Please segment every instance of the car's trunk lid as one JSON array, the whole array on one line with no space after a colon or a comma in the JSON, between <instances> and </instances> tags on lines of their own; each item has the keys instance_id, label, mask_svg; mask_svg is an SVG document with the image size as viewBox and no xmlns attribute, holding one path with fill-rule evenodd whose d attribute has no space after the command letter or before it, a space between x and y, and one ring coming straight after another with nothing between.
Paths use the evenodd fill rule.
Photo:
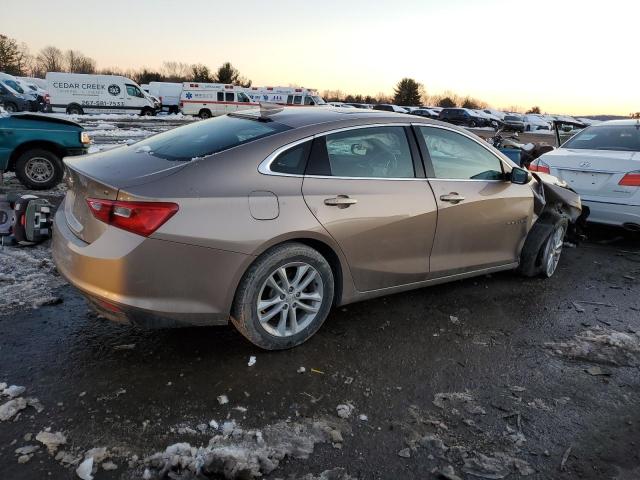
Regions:
<instances>
[{"instance_id":1,"label":"car's trunk lid","mask_svg":"<svg viewBox=\"0 0 640 480\"><path fill-rule=\"evenodd\" d=\"M121 189L137 185L145 184L172 174L185 166L187 162L170 161L151 156L144 152L135 152L135 146L119 148L112 151L90 155L66 158L68 192L63 203L64 212L67 224L77 237L88 243L95 241L106 229L107 225L93 216L87 203L88 198L116 200Z\"/></svg>"},{"instance_id":2,"label":"car's trunk lid","mask_svg":"<svg viewBox=\"0 0 640 480\"><path fill-rule=\"evenodd\" d=\"M552 174L563 180L572 188L585 197L602 197L614 202L617 200L623 202L637 194L637 187L627 187L618 185L620 180L627 172L640 170L640 154L636 152L621 151L588 150L576 149L558 149L544 155L541 159L550 166Z\"/></svg>"}]
</instances>

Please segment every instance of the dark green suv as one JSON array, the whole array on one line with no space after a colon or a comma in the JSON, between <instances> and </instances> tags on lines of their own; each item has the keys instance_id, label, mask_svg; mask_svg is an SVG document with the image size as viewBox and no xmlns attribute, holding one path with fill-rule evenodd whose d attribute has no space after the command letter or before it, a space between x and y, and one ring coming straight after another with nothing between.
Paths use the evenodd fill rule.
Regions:
<instances>
[{"instance_id":1,"label":"dark green suv","mask_svg":"<svg viewBox=\"0 0 640 480\"><path fill-rule=\"evenodd\" d=\"M81 125L71 121L51 116L34 114L6 114L0 114L0 173L6 171L15 171L17 179L26 187L33 190L42 190L52 188L62 180L64 171L62 159L67 156L86 154L90 141L89 137Z\"/></svg>"}]
</instances>

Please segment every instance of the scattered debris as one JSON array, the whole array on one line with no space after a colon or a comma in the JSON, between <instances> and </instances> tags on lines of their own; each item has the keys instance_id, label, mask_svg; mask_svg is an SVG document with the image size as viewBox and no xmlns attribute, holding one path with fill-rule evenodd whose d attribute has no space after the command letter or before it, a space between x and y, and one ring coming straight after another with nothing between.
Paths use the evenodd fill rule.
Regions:
<instances>
[{"instance_id":1,"label":"scattered debris","mask_svg":"<svg viewBox=\"0 0 640 480\"><path fill-rule=\"evenodd\" d=\"M319 370L314 368L313 367L310 371L313 373L321 374L325 374L325 372Z\"/></svg>"},{"instance_id":2,"label":"scattered debris","mask_svg":"<svg viewBox=\"0 0 640 480\"><path fill-rule=\"evenodd\" d=\"M12 386L7 387L3 389L2 394L9 397L11 399L15 398L19 396L26 391L26 388L23 386L10 385Z\"/></svg>"},{"instance_id":3,"label":"scattered debris","mask_svg":"<svg viewBox=\"0 0 640 480\"><path fill-rule=\"evenodd\" d=\"M304 373L306 372L306 368L302 366L297 369L297 373Z\"/></svg>"},{"instance_id":4,"label":"scattered debris","mask_svg":"<svg viewBox=\"0 0 640 480\"><path fill-rule=\"evenodd\" d=\"M355 407L348 403L346 404L341 404L336 407L336 411L338 416L345 419L349 418L353 412L353 411Z\"/></svg>"},{"instance_id":5,"label":"scattered debris","mask_svg":"<svg viewBox=\"0 0 640 480\"><path fill-rule=\"evenodd\" d=\"M40 449L40 446L36 445L29 445L22 447L18 448L15 450L15 454L20 455L28 455L32 454L36 452Z\"/></svg>"},{"instance_id":6,"label":"scattered debris","mask_svg":"<svg viewBox=\"0 0 640 480\"><path fill-rule=\"evenodd\" d=\"M456 474L454 469L452 465L448 465L441 469L442 470L437 470L434 472L437 476L446 480L463 480L457 475Z\"/></svg>"},{"instance_id":7,"label":"scattered debris","mask_svg":"<svg viewBox=\"0 0 640 480\"><path fill-rule=\"evenodd\" d=\"M316 443L328 441L332 427L321 421L303 423L281 422L266 427L262 430L242 430L236 424L230 433L214 436L206 447L193 447L187 443L180 443L168 446L164 451L152 455L143 461L145 468L142 478L151 479L157 476L162 478L221 477L228 479L248 479L266 475L275 470L283 459L288 456L300 459L307 458L313 451Z\"/></svg>"},{"instance_id":8,"label":"scattered debris","mask_svg":"<svg viewBox=\"0 0 640 480\"><path fill-rule=\"evenodd\" d=\"M410 458L411 456L411 452L410 448L403 448L405 449L401 449L398 453L398 457L399 456L403 458Z\"/></svg>"},{"instance_id":9,"label":"scattered debris","mask_svg":"<svg viewBox=\"0 0 640 480\"><path fill-rule=\"evenodd\" d=\"M601 367L597 366L593 366L588 368L584 371L593 376L609 376L612 374L611 373L602 369Z\"/></svg>"},{"instance_id":10,"label":"scattered debris","mask_svg":"<svg viewBox=\"0 0 640 480\"><path fill-rule=\"evenodd\" d=\"M360 421L368 421L368 416L364 414L360 414L358 418L359 418Z\"/></svg>"},{"instance_id":11,"label":"scattered debris","mask_svg":"<svg viewBox=\"0 0 640 480\"><path fill-rule=\"evenodd\" d=\"M455 324L459 324L459 320L457 316L450 315L450 319L451 323Z\"/></svg>"},{"instance_id":12,"label":"scattered debris","mask_svg":"<svg viewBox=\"0 0 640 480\"><path fill-rule=\"evenodd\" d=\"M60 445L66 444L66 437L60 432L53 433L46 431L42 431L36 435L36 440L45 445L51 455L57 450Z\"/></svg>"},{"instance_id":13,"label":"scattered debris","mask_svg":"<svg viewBox=\"0 0 640 480\"><path fill-rule=\"evenodd\" d=\"M117 345L112 348L117 351L127 350L131 350L135 349L136 345L134 342L133 344L129 344Z\"/></svg>"},{"instance_id":14,"label":"scattered debris","mask_svg":"<svg viewBox=\"0 0 640 480\"><path fill-rule=\"evenodd\" d=\"M112 471L117 469L118 467L115 463L111 461L103 462L101 466L103 470L108 471Z\"/></svg>"},{"instance_id":15,"label":"scattered debris","mask_svg":"<svg viewBox=\"0 0 640 480\"><path fill-rule=\"evenodd\" d=\"M256 361L256 357L254 356L250 356L248 363L249 368L250 367L254 365L255 365Z\"/></svg>"},{"instance_id":16,"label":"scattered debris","mask_svg":"<svg viewBox=\"0 0 640 480\"><path fill-rule=\"evenodd\" d=\"M310 473L298 478L298 480L356 480L355 478L347 474L343 468L335 468L335 469L323 471L317 476Z\"/></svg>"},{"instance_id":17,"label":"scattered debris","mask_svg":"<svg viewBox=\"0 0 640 480\"><path fill-rule=\"evenodd\" d=\"M23 397L19 397L8 401L0 406L0 421L7 421L11 419L20 411L27 407L27 402Z\"/></svg>"},{"instance_id":18,"label":"scattered debris","mask_svg":"<svg viewBox=\"0 0 640 480\"><path fill-rule=\"evenodd\" d=\"M496 452L493 456L489 456L479 453L472 457L466 458L462 469L465 473L477 477L491 479L500 479L505 477L514 472L524 476L530 475L536 473L526 461L513 457L505 453L500 452Z\"/></svg>"},{"instance_id":19,"label":"scattered debris","mask_svg":"<svg viewBox=\"0 0 640 480\"><path fill-rule=\"evenodd\" d=\"M450 392L448 393L437 393L434 397L433 404L440 409L445 409L445 405L448 405L452 407L452 413L460 412L457 407L461 406L466 412L476 415L486 415L486 410L477 404L474 399L469 393L463 392Z\"/></svg>"},{"instance_id":20,"label":"scattered debris","mask_svg":"<svg viewBox=\"0 0 640 480\"><path fill-rule=\"evenodd\" d=\"M228 395L222 395L218 396L217 399L219 404L222 405L229 403L229 400L227 396Z\"/></svg>"},{"instance_id":21,"label":"scattered debris","mask_svg":"<svg viewBox=\"0 0 640 480\"><path fill-rule=\"evenodd\" d=\"M573 340L562 342L549 342L544 345L553 350L556 354L579 360L583 360L592 362L617 366L628 366L635 367L640 366L640 336L634 333L626 333L598 326L580 333L575 336Z\"/></svg>"},{"instance_id":22,"label":"scattered debris","mask_svg":"<svg viewBox=\"0 0 640 480\"><path fill-rule=\"evenodd\" d=\"M94 460L92 456L84 460L77 468L76 473L79 478L83 480L93 480L93 476L92 473Z\"/></svg>"},{"instance_id":23,"label":"scattered debris","mask_svg":"<svg viewBox=\"0 0 640 480\"><path fill-rule=\"evenodd\" d=\"M212 428L216 430L219 428L219 423L214 420L210 420L209 425Z\"/></svg>"},{"instance_id":24,"label":"scattered debris","mask_svg":"<svg viewBox=\"0 0 640 480\"><path fill-rule=\"evenodd\" d=\"M566 469L566 462L567 462L572 449L572 448L571 444L565 451L562 457L560 465L560 471L565 471Z\"/></svg>"},{"instance_id":25,"label":"scattered debris","mask_svg":"<svg viewBox=\"0 0 640 480\"><path fill-rule=\"evenodd\" d=\"M349 385L353 383L354 379L355 378L347 376L345 379L344 384Z\"/></svg>"}]
</instances>

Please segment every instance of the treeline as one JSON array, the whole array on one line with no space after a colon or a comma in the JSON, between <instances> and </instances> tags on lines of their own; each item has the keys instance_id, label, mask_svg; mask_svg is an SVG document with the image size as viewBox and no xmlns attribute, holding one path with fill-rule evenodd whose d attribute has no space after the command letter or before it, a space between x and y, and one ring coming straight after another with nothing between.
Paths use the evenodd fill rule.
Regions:
<instances>
[{"instance_id":1,"label":"treeline","mask_svg":"<svg viewBox=\"0 0 640 480\"><path fill-rule=\"evenodd\" d=\"M474 109L481 109L487 107L487 103L469 96L461 96L449 91L439 94L428 94L424 85L411 78L403 78L397 83L392 96L381 92L376 96L353 94L347 94L339 90L326 90L322 92L323 97L326 101L335 102L358 103L374 104L381 103L411 106L437 106L445 108L451 108L458 107Z\"/></svg>"},{"instance_id":2,"label":"treeline","mask_svg":"<svg viewBox=\"0 0 640 480\"><path fill-rule=\"evenodd\" d=\"M166 61L158 71L144 67L140 69L98 68L95 60L76 50L63 51L55 46L47 46L35 54L31 54L26 44L4 35L0 34L0 71L14 75L42 78L50 71L77 73L122 75L131 78L141 85L153 81L180 82L188 81L232 84L248 87L253 83L241 74L230 62L226 62L213 71L203 64L190 64L174 61ZM339 90L323 90L322 95L326 101L373 104L380 103L392 103L398 105L414 106L421 105L448 108L458 107L474 109L487 108L487 102L468 96L461 96L448 90L440 94L428 94L423 84L411 78L403 78L397 83L392 96L382 92L375 96L358 94L346 94ZM512 106L503 110L520 111L520 107Z\"/></svg>"},{"instance_id":3,"label":"treeline","mask_svg":"<svg viewBox=\"0 0 640 480\"><path fill-rule=\"evenodd\" d=\"M187 81L225 83L250 87L252 82L246 78L229 62L224 63L214 71L210 70L208 66L201 64L190 64L174 61L164 62L161 69L155 70L147 68L137 69L123 69L115 67L105 68L98 68L95 60L79 51L70 49L65 52L54 46L45 47L35 54L30 53L27 45L5 35L0 34L0 72L4 72L12 75L44 78L47 72L63 72L87 74L105 74L122 75L132 79L141 84L153 81L182 82Z\"/></svg>"}]
</instances>

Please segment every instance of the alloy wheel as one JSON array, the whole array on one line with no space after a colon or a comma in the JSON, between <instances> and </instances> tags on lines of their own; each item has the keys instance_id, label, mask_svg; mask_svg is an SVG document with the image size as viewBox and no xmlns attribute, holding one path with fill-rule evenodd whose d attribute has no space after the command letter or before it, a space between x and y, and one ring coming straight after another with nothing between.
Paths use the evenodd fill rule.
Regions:
<instances>
[{"instance_id":1,"label":"alloy wheel","mask_svg":"<svg viewBox=\"0 0 640 480\"><path fill-rule=\"evenodd\" d=\"M24 171L29 180L35 183L45 183L51 180L55 174L55 168L51 160L44 157L33 157L27 161Z\"/></svg>"},{"instance_id":2,"label":"alloy wheel","mask_svg":"<svg viewBox=\"0 0 640 480\"><path fill-rule=\"evenodd\" d=\"M315 268L305 262L292 262L279 267L269 275L261 287L257 301L257 313L260 324L269 334L280 337L287 337L297 334L309 326L315 319L322 304L324 293L324 285L320 274Z\"/></svg>"},{"instance_id":3,"label":"alloy wheel","mask_svg":"<svg viewBox=\"0 0 640 480\"><path fill-rule=\"evenodd\" d=\"M558 265L562 250L564 241L565 229L563 225L558 225L549 238L545 247L544 266L544 270L545 276L550 277L553 275Z\"/></svg>"}]
</instances>

